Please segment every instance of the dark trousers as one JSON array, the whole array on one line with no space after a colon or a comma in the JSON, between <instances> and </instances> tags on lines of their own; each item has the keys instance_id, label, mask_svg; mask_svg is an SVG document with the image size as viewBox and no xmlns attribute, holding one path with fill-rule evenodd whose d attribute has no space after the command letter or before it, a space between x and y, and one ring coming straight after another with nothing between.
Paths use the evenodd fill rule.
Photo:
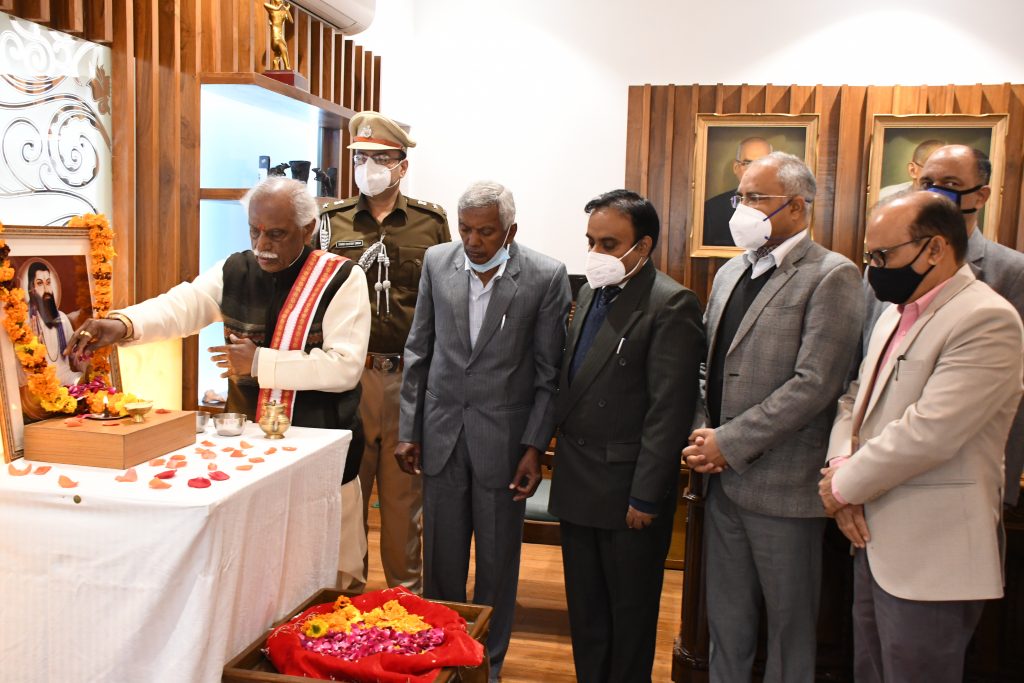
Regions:
<instances>
[{"instance_id":1,"label":"dark trousers","mask_svg":"<svg viewBox=\"0 0 1024 683\"><path fill-rule=\"evenodd\" d=\"M854 673L856 683L899 683L921 681L932 683L962 683L966 649L982 613L985 600L953 601L918 601L899 598L884 591L872 577L866 551L858 551L854 559L854 596L853 615L854 637Z\"/></svg>"},{"instance_id":2,"label":"dark trousers","mask_svg":"<svg viewBox=\"0 0 1024 683\"><path fill-rule=\"evenodd\" d=\"M491 679L496 681L508 648L513 624L520 563L520 556L526 501L513 502L514 492L505 487L492 489L480 485L474 476L464 434L458 438L455 449L442 471L437 476L423 476L424 526L424 597L465 603L471 541L475 540L475 583L472 602L491 606L493 610L487 643Z\"/></svg>"},{"instance_id":3,"label":"dark trousers","mask_svg":"<svg viewBox=\"0 0 1024 683\"><path fill-rule=\"evenodd\" d=\"M642 530L610 530L561 522L561 540L565 582L576 676L579 683L613 683L650 682L654 658L664 566L671 540L674 505L666 505L651 525Z\"/></svg>"}]
</instances>

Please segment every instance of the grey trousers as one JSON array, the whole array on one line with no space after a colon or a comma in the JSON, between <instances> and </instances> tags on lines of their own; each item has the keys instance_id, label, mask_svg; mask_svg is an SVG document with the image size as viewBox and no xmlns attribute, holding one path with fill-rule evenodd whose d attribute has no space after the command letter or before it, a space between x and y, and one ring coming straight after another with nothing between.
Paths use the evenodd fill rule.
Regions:
<instances>
[{"instance_id":1,"label":"grey trousers","mask_svg":"<svg viewBox=\"0 0 1024 683\"><path fill-rule=\"evenodd\" d=\"M712 683L738 683L751 680L751 670L757 647L761 597L765 601L768 636L764 683L807 683L814 680L816 649L816 627L821 581L821 557L825 518L786 518L763 515L740 508L723 491L717 477L712 476L708 489L705 520L706 591L710 638L709 679Z\"/></svg>"},{"instance_id":2,"label":"grey trousers","mask_svg":"<svg viewBox=\"0 0 1024 683\"><path fill-rule=\"evenodd\" d=\"M471 541L475 539L475 584L472 602L493 607L487 645L491 680L496 680L508 647L512 628L519 573L525 501L513 502L513 492L506 487L494 489L484 487L474 477L464 435L460 435L453 453L441 472L434 476L423 476L424 526L424 597L432 599L465 602Z\"/></svg>"},{"instance_id":3,"label":"grey trousers","mask_svg":"<svg viewBox=\"0 0 1024 683\"><path fill-rule=\"evenodd\" d=\"M898 598L884 591L872 577L866 551L858 551L854 559L854 597L853 616L854 638L854 673L856 683L899 683L921 681L932 683L962 683L966 649L983 611L985 601L917 601Z\"/></svg>"}]
</instances>

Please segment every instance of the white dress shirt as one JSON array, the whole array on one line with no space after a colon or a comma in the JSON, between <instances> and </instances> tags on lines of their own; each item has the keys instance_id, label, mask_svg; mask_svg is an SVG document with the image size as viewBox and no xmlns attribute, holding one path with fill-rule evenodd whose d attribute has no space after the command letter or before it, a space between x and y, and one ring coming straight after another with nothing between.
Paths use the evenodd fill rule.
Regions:
<instances>
[{"instance_id":1,"label":"white dress shirt","mask_svg":"<svg viewBox=\"0 0 1024 683\"><path fill-rule=\"evenodd\" d=\"M751 274L751 278L755 278L759 277L773 267L776 267L781 264L785 257L796 245L801 240L807 235L807 228L788 238L777 246L769 253L758 260L756 256L756 250L749 250L744 253L744 257L747 263L752 265Z\"/></svg>"},{"instance_id":2,"label":"white dress shirt","mask_svg":"<svg viewBox=\"0 0 1024 683\"><path fill-rule=\"evenodd\" d=\"M469 320L469 329L471 348L474 347L482 325L495 283L505 272L507 261L502 263L493 277L484 285L479 276L471 267L469 258L465 255L465 270L470 273L469 282L468 314Z\"/></svg>"}]
</instances>

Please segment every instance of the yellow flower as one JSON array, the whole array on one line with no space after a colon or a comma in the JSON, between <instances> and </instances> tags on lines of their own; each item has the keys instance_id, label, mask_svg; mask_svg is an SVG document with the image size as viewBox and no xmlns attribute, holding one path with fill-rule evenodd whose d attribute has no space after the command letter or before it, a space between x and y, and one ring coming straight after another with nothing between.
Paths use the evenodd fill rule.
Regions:
<instances>
[{"instance_id":1,"label":"yellow flower","mask_svg":"<svg viewBox=\"0 0 1024 683\"><path fill-rule=\"evenodd\" d=\"M304 630L304 634L308 637L319 638L327 634L328 630L328 624L324 619L318 618L314 618L306 622Z\"/></svg>"}]
</instances>

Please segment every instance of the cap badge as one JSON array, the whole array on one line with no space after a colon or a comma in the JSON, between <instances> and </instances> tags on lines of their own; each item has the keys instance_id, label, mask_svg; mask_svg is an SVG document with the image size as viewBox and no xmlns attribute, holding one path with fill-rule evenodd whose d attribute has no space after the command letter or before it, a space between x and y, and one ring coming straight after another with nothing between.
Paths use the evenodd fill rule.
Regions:
<instances>
[{"instance_id":1,"label":"cap badge","mask_svg":"<svg viewBox=\"0 0 1024 683\"><path fill-rule=\"evenodd\" d=\"M373 133L371 125L364 125L359 129L358 133L358 137L370 138L373 137Z\"/></svg>"}]
</instances>

